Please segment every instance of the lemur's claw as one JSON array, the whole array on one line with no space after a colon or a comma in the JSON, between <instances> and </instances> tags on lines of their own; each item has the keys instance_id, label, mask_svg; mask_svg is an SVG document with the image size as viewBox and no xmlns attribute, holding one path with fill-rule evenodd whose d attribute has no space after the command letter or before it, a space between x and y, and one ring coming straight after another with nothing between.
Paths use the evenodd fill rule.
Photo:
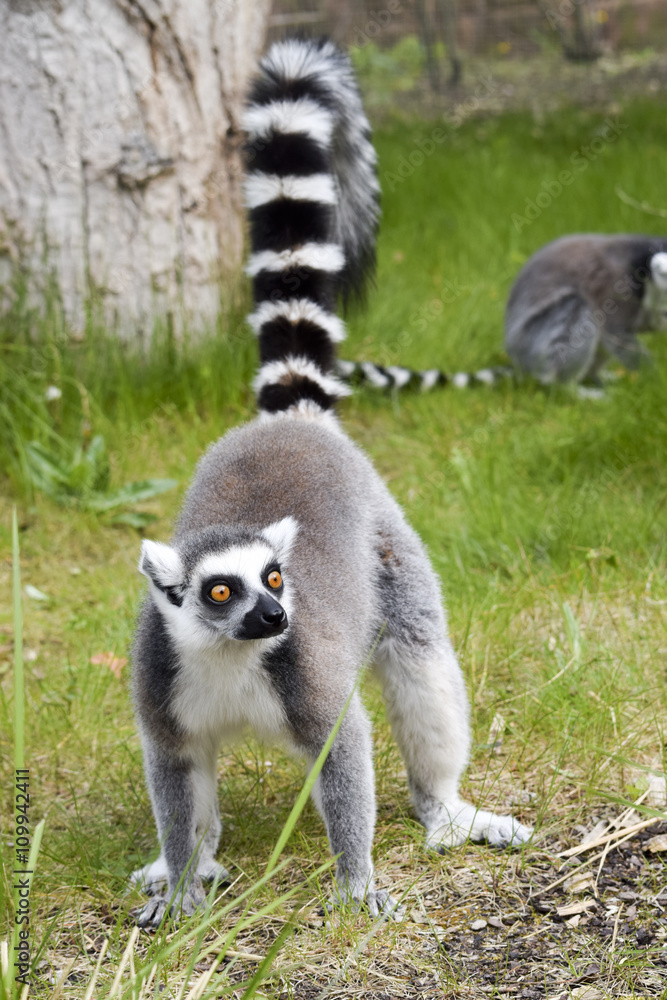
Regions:
<instances>
[{"instance_id":1,"label":"lemur's claw","mask_svg":"<svg viewBox=\"0 0 667 1000\"><path fill-rule=\"evenodd\" d=\"M142 928L157 929L163 921L168 907L172 923L176 925L184 918L192 916L204 905L205 896L201 887L193 887L184 894L177 897L176 901L170 903L169 899L165 895L152 897L143 907L136 918L137 925Z\"/></svg>"},{"instance_id":2,"label":"lemur's claw","mask_svg":"<svg viewBox=\"0 0 667 1000\"><path fill-rule=\"evenodd\" d=\"M147 902L139 912L136 921L137 925L141 928L157 929L163 921L167 907L167 901L165 897L154 897Z\"/></svg>"},{"instance_id":3,"label":"lemur's claw","mask_svg":"<svg viewBox=\"0 0 667 1000\"><path fill-rule=\"evenodd\" d=\"M399 922L402 920L405 914L405 908L399 904L399 902L385 890L377 890L368 894L366 898L366 905L371 915L375 919L390 919Z\"/></svg>"}]
</instances>

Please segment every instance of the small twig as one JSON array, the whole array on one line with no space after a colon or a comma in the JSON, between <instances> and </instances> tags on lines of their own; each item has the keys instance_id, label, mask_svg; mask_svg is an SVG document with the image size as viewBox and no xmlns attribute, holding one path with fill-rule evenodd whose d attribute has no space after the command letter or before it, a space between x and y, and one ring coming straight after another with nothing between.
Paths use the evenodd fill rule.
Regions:
<instances>
[{"instance_id":1,"label":"small twig","mask_svg":"<svg viewBox=\"0 0 667 1000\"><path fill-rule=\"evenodd\" d=\"M610 953L613 953L617 937L621 913L623 909L624 904L621 902L618 909L614 926L612 939L610 947Z\"/></svg>"},{"instance_id":2,"label":"small twig","mask_svg":"<svg viewBox=\"0 0 667 1000\"><path fill-rule=\"evenodd\" d=\"M567 873L544 888L541 888L529 894L529 899L543 894L548 892L568 879L572 877L601 857L604 852L599 853L581 864L573 870ZM653 817L652 819L644 821L643 823L631 828L629 833L625 830L619 832L626 834L613 845L615 849L627 840L634 836L639 830L647 827L659 821L657 817Z\"/></svg>"},{"instance_id":3,"label":"small twig","mask_svg":"<svg viewBox=\"0 0 667 1000\"><path fill-rule=\"evenodd\" d=\"M93 993L100 971L101 965L107 950L109 942L109 939L105 937L103 941L93 975L88 985L84 998L84 1000L91 1000Z\"/></svg>"},{"instance_id":4,"label":"small twig","mask_svg":"<svg viewBox=\"0 0 667 1000\"><path fill-rule=\"evenodd\" d=\"M620 185L616 185L615 192L621 201L641 212L661 218L667 218L667 209L659 209L652 206L648 203L644 201L638 201L623 191Z\"/></svg>"},{"instance_id":5,"label":"small twig","mask_svg":"<svg viewBox=\"0 0 667 1000\"><path fill-rule=\"evenodd\" d=\"M608 842L605 846L601 854L600 860L597 873L595 877L595 885L596 889L605 862L610 848L610 843ZM645 825L651 825L650 821L645 821ZM635 824L635 827L643 825L641 824ZM628 827L624 830L627 834ZM634 834L628 834L628 836L632 836ZM628 828L631 830L634 828Z\"/></svg>"},{"instance_id":6,"label":"small twig","mask_svg":"<svg viewBox=\"0 0 667 1000\"><path fill-rule=\"evenodd\" d=\"M612 827L604 834L592 841L566 850L555 855L557 858L571 858L587 851L606 844L632 831L638 831L651 824L657 822L656 816L649 819L651 820L643 820L630 827L622 827L615 829Z\"/></svg>"},{"instance_id":7,"label":"small twig","mask_svg":"<svg viewBox=\"0 0 667 1000\"><path fill-rule=\"evenodd\" d=\"M570 667L576 661L577 657L571 657L569 661L550 679L538 687L523 691L518 694L502 700L498 702L498 706L503 706L519 698L529 696L536 697L537 692L540 692L560 678Z\"/></svg>"},{"instance_id":8,"label":"small twig","mask_svg":"<svg viewBox=\"0 0 667 1000\"><path fill-rule=\"evenodd\" d=\"M76 956L70 960L64 969L57 983L54 991L52 995L52 1000L57 1000L61 995L69 975L76 961Z\"/></svg>"},{"instance_id":9,"label":"small twig","mask_svg":"<svg viewBox=\"0 0 667 1000\"><path fill-rule=\"evenodd\" d=\"M249 952L237 951L229 948L224 954L224 957L236 958L240 960L253 961L257 961L261 962L264 961L265 956L264 956Z\"/></svg>"}]
</instances>

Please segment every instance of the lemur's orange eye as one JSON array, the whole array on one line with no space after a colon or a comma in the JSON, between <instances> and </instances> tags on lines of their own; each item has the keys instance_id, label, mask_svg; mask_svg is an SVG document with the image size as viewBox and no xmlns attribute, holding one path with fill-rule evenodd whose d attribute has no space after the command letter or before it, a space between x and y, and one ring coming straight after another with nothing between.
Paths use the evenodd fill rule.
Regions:
<instances>
[{"instance_id":1,"label":"lemur's orange eye","mask_svg":"<svg viewBox=\"0 0 667 1000\"><path fill-rule=\"evenodd\" d=\"M268 576L267 581L269 585L272 589L278 589L282 584L282 578L280 572L277 570L273 570Z\"/></svg>"},{"instance_id":2,"label":"lemur's orange eye","mask_svg":"<svg viewBox=\"0 0 667 1000\"><path fill-rule=\"evenodd\" d=\"M225 584L218 584L210 590L209 595L212 600L219 603L223 603L227 601L231 595L231 589Z\"/></svg>"}]
</instances>

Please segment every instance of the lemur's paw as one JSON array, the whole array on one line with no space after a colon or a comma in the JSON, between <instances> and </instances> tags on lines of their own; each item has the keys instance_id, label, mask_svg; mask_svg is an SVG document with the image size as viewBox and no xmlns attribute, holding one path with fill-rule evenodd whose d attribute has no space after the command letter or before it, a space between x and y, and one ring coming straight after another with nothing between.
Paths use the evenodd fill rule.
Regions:
<instances>
[{"instance_id":1,"label":"lemur's paw","mask_svg":"<svg viewBox=\"0 0 667 1000\"><path fill-rule=\"evenodd\" d=\"M606 394L603 388L599 388L595 387L578 385L576 388L576 394L579 399L601 400L605 398Z\"/></svg>"},{"instance_id":2,"label":"lemur's paw","mask_svg":"<svg viewBox=\"0 0 667 1000\"><path fill-rule=\"evenodd\" d=\"M172 905L172 915L177 915L181 914L186 917L192 916L204 906L206 897L201 884L198 886L193 886L181 896L180 894Z\"/></svg>"},{"instance_id":3,"label":"lemur's paw","mask_svg":"<svg viewBox=\"0 0 667 1000\"><path fill-rule=\"evenodd\" d=\"M493 846L505 848L517 848L528 841L533 833L532 828L525 826L509 815L504 816L477 809L472 805L462 802L456 802L444 806L437 825L433 825L427 830L426 845L443 854L447 849L464 843L468 840L475 842L485 842Z\"/></svg>"},{"instance_id":4,"label":"lemur's paw","mask_svg":"<svg viewBox=\"0 0 667 1000\"><path fill-rule=\"evenodd\" d=\"M146 928L157 929L164 918L168 903L167 898L154 896L147 902L139 912L136 918L137 925L142 928Z\"/></svg>"},{"instance_id":5,"label":"lemur's paw","mask_svg":"<svg viewBox=\"0 0 667 1000\"><path fill-rule=\"evenodd\" d=\"M157 860L133 872L129 878L129 888L138 888L150 896L161 894L166 889L168 878L168 873L165 859L161 855ZM210 858L200 860L197 870L197 875L206 882L216 881L220 883L231 881L231 876L225 867Z\"/></svg>"},{"instance_id":6,"label":"lemur's paw","mask_svg":"<svg viewBox=\"0 0 667 1000\"><path fill-rule=\"evenodd\" d=\"M201 909L205 898L202 892L200 900L199 894L188 892L170 905L166 896L153 896L140 911L136 919L137 925L142 928L157 929L163 921L168 907L172 924L177 926L182 917L186 918L192 916Z\"/></svg>"},{"instance_id":7,"label":"lemur's paw","mask_svg":"<svg viewBox=\"0 0 667 1000\"><path fill-rule=\"evenodd\" d=\"M349 909L354 913L368 912L375 919L392 919L400 922L406 913L404 907L400 906L397 900L384 890L373 890L362 895L353 895L346 891L341 891L340 895L330 898L326 905L326 911L330 913L343 908Z\"/></svg>"},{"instance_id":8,"label":"lemur's paw","mask_svg":"<svg viewBox=\"0 0 667 1000\"><path fill-rule=\"evenodd\" d=\"M231 876L229 872L225 867L211 859L208 859L200 863L197 869L197 873L201 879L207 882L212 882L225 883L231 881Z\"/></svg>"},{"instance_id":9,"label":"lemur's paw","mask_svg":"<svg viewBox=\"0 0 667 1000\"><path fill-rule=\"evenodd\" d=\"M155 861L146 865L132 873L129 880L129 886L132 888L138 888L145 892L151 896L156 895L166 888L168 875L166 862L162 855Z\"/></svg>"},{"instance_id":10,"label":"lemur's paw","mask_svg":"<svg viewBox=\"0 0 667 1000\"><path fill-rule=\"evenodd\" d=\"M491 845L503 848L518 848L523 844L529 841L533 834L533 828L520 823L513 816L499 816L494 814L482 839Z\"/></svg>"},{"instance_id":11,"label":"lemur's paw","mask_svg":"<svg viewBox=\"0 0 667 1000\"><path fill-rule=\"evenodd\" d=\"M397 921L401 921L405 914L405 908L399 904L399 902L385 890L377 890L366 895L365 904L371 916L375 919L391 919Z\"/></svg>"},{"instance_id":12,"label":"lemur's paw","mask_svg":"<svg viewBox=\"0 0 667 1000\"><path fill-rule=\"evenodd\" d=\"M136 920L138 927L156 928L160 925L168 907L172 923L176 926L180 921L181 917L190 917L203 908L206 897L200 882L194 880L189 889L183 894L179 893L173 901L166 894L154 895L143 907L139 912Z\"/></svg>"}]
</instances>

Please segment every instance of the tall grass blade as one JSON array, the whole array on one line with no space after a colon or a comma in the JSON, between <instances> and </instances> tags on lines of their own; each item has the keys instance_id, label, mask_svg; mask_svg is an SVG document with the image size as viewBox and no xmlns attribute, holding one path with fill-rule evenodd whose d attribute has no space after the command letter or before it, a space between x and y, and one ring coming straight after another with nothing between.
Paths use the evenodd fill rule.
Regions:
<instances>
[{"instance_id":1,"label":"tall grass blade","mask_svg":"<svg viewBox=\"0 0 667 1000\"><path fill-rule=\"evenodd\" d=\"M83 1000L91 1000L100 971L102 962L107 950L109 941L106 937L103 942L93 974L85 994Z\"/></svg>"},{"instance_id":2,"label":"tall grass blade","mask_svg":"<svg viewBox=\"0 0 667 1000\"><path fill-rule=\"evenodd\" d=\"M267 872L271 872L291 835L298 819L306 804L345 716L352 700L361 682L364 671L360 671L359 677L354 685L342 710L312 768L308 774L301 791L282 830L267 866Z\"/></svg>"},{"instance_id":3,"label":"tall grass blade","mask_svg":"<svg viewBox=\"0 0 667 1000\"><path fill-rule=\"evenodd\" d=\"M117 995L119 990L122 975L127 964L130 956L133 950L140 931L139 927L135 926L132 931L126 947L121 958L119 965L108 996L109 1000Z\"/></svg>"},{"instance_id":4,"label":"tall grass blade","mask_svg":"<svg viewBox=\"0 0 667 1000\"><path fill-rule=\"evenodd\" d=\"M10 955L8 944L6 940L0 941L0 1000L9 1000L12 994L11 986L12 978L11 974Z\"/></svg>"},{"instance_id":5,"label":"tall grass blade","mask_svg":"<svg viewBox=\"0 0 667 1000\"><path fill-rule=\"evenodd\" d=\"M83 499L83 505L86 509L96 512L102 512L110 510L122 505L136 503L151 499L178 486L178 480L166 478L160 479L156 478L128 483L118 489L102 494L93 494Z\"/></svg>"},{"instance_id":6,"label":"tall grass blade","mask_svg":"<svg viewBox=\"0 0 667 1000\"><path fill-rule=\"evenodd\" d=\"M13 561L13 608L14 630L14 763L15 769L24 769L24 738L25 704L23 651L23 624L21 594L21 581L19 555L19 545L17 511L14 505L12 525Z\"/></svg>"},{"instance_id":7,"label":"tall grass blade","mask_svg":"<svg viewBox=\"0 0 667 1000\"><path fill-rule=\"evenodd\" d=\"M25 768L24 730L25 726L25 698L23 648L23 622L21 592L20 553L17 512L14 506L12 521L14 641L14 763L16 772ZM7 974L2 977L3 994L7 996L19 994L19 985L13 976L14 964L17 948L19 926L14 922L12 930L12 939ZM27 869L28 895L31 888L45 824L43 818L35 829L28 857ZM17 887L14 899L14 912L18 915L20 898Z\"/></svg>"},{"instance_id":8,"label":"tall grass blade","mask_svg":"<svg viewBox=\"0 0 667 1000\"><path fill-rule=\"evenodd\" d=\"M275 958L288 936L292 933L296 922L296 914L292 914L280 932L250 981L246 990L242 995L242 1000L250 1000L255 996L257 989L262 981L269 973Z\"/></svg>"},{"instance_id":9,"label":"tall grass blade","mask_svg":"<svg viewBox=\"0 0 667 1000\"><path fill-rule=\"evenodd\" d=\"M20 559L17 510L14 505L12 516L13 609L14 639L14 755L15 779L16 771L24 769L24 739L25 703L23 649L23 623L21 593ZM6 982L3 981L7 996L18 995L19 985L13 976L15 959L17 948L19 927L14 920L12 928L11 944ZM14 892L14 915L18 914L20 898L18 887ZM12 783L14 788L15 780Z\"/></svg>"},{"instance_id":10,"label":"tall grass blade","mask_svg":"<svg viewBox=\"0 0 667 1000\"><path fill-rule=\"evenodd\" d=\"M565 621L566 632L571 649L575 669L581 665L582 657L582 642L580 625L574 615L569 603L565 602L563 606L563 614Z\"/></svg>"}]
</instances>

